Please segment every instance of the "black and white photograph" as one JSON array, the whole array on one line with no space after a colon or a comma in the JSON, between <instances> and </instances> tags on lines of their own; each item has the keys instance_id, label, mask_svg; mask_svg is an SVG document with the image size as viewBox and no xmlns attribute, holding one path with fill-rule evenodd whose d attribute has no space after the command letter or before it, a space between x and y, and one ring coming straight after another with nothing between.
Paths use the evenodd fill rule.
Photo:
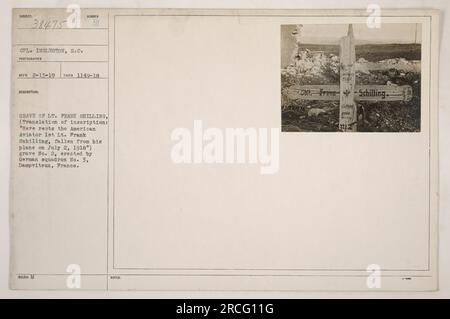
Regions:
<instances>
[{"instance_id":1,"label":"black and white photograph","mask_svg":"<svg viewBox=\"0 0 450 319\"><path fill-rule=\"evenodd\" d=\"M421 124L421 25L414 23L383 23L373 26L365 24L302 24L281 26L281 115L283 132L420 132Z\"/></svg>"}]
</instances>

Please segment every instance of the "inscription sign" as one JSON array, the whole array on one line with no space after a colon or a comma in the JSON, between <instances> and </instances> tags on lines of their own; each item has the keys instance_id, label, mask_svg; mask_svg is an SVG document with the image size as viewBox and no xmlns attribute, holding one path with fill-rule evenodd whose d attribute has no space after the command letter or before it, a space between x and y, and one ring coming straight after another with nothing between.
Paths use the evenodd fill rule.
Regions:
<instances>
[{"instance_id":1,"label":"inscription sign","mask_svg":"<svg viewBox=\"0 0 450 319\"><path fill-rule=\"evenodd\" d=\"M403 101L407 102L411 100L412 96L412 89L410 85L398 86L374 85L355 85L354 95L355 101ZM339 85L293 85L286 90L288 98L295 100L295 99L310 100L339 101L340 99L340 90Z\"/></svg>"}]
</instances>

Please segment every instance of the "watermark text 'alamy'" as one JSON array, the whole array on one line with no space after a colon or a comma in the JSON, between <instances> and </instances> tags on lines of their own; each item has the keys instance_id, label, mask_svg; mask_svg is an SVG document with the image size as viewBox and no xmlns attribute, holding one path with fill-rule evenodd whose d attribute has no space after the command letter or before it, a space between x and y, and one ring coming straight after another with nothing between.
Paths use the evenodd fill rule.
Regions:
<instances>
[{"instance_id":1,"label":"watermark text 'alamy'","mask_svg":"<svg viewBox=\"0 0 450 319\"><path fill-rule=\"evenodd\" d=\"M176 143L172 146L171 155L172 161L175 163L192 164L260 164L260 174L275 174L279 168L279 138L280 130L277 128L229 128L221 129L213 127L204 128L202 120L195 120L193 124L193 129L183 128L175 128L171 134L171 140Z\"/></svg>"}]
</instances>

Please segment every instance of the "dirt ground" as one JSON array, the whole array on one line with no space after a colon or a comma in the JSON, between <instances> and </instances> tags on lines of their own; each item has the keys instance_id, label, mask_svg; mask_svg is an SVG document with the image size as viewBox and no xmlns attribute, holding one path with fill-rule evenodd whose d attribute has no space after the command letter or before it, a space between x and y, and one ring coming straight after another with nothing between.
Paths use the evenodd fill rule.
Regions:
<instances>
[{"instance_id":1,"label":"dirt ground","mask_svg":"<svg viewBox=\"0 0 450 319\"><path fill-rule=\"evenodd\" d=\"M374 84L383 85L411 85L413 92L413 98L408 102L358 102L358 117L357 130L361 132L420 132L420 96L421 80L420 73L412 72L404 72L394 69L383 70L373 71L366 73L356 72L356 84L363 85ZM320 101L290 100L282 99L282 132L305 132L309 131L332 132L338 131L339 111L339 101ZM330 66L324 65L319 76L303 76L288 74L282 74L282 87L288 87L294 84L304 85L309 84L339 84L339 74Z\"/></svg>"}]
</instances>

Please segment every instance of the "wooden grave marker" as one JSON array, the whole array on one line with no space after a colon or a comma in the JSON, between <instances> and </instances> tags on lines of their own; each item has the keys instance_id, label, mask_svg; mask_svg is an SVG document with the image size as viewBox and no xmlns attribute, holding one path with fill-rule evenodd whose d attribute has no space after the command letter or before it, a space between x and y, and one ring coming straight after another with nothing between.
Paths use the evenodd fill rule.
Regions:
<instances>
[{"instance_id":1,"label":"wooden grave marker","mask_svg":"<svg viewBox=\"0 0 450 319\"><path fill-rule=\"evenodd\" d=\"M346 132L353 132L357 131L357 101L384 101L388 102L399 101L409 102L412 97L412 88L408 85L399 86L393 85L355 85L355 79L356 75L355 68L355 39L353 33L353 27L349 24L348 34L340 39L340 85L294 85L286 89L288 98L293 99L309 100L328 101L340 101L339 118L339 130Z\"/></svg>"}]
</instances>

